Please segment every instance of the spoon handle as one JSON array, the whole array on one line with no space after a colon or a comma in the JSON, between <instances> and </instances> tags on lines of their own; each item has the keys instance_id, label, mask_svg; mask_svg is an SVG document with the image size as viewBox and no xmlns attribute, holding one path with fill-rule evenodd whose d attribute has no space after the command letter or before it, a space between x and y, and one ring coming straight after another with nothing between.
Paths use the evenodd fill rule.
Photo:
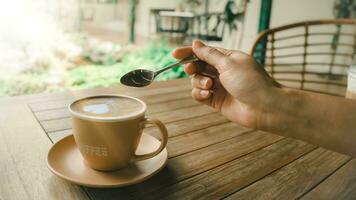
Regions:
<instances>
[{"instance_id":1,"label":"spoon handle","mask_svg":"<svg viewBox=\"0 0 356 200\"><path fill-rule=\"evenodd\" d=\"M186 64L186 63L199 61L199 59L194 55L190 55L192 56L189 56L177 62L167 66L167 67L161 69L157 71L156 71L154 76L156 76L161 73L165 71L175 67L182 64Z\"/></svg>"},{"instance_id":2,"label":"spoon handle","mask_svg":"<svg viewBox=\"0 0 356 200\"><path fill-rule=\"evenodd\" d=\"M189 56L179 61L180 64L185 64L186 63L199 61L198 57L194 56L196 55L193 55Z\"/></svg>"}]
</instances>

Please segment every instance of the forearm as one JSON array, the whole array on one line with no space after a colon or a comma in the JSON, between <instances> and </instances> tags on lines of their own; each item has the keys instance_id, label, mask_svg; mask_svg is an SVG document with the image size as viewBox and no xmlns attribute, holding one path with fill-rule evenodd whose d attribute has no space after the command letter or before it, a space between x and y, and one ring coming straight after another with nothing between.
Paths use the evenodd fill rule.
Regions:
<instances>
[{"instance_id":1,"label":"forearm","mask_svg":"<svg viewBox=\"0 0 356 200\"><path fill-rule=\"evenodd\" d=\"M285 88L283 88L278 91L279 100L275 102L266 118L263 129L285 136L303 140L323 147L356 157L356 101L338 97L298 90Z\"/></svg>"}]
</instances>

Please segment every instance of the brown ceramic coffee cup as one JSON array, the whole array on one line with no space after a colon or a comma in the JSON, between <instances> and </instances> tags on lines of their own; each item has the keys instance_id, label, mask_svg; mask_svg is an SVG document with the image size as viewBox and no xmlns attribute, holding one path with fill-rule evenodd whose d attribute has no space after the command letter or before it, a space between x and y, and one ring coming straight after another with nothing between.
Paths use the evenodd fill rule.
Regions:
<instances>
[{"instance_id":1,"label":"brown ceramic coffee cup","mask_svg":"<svg viewBox=\"0 0 356 200\"><path fill-rule=\"evenodd\" d=\"M92 168L97 170L108 171L116 170L124 167L132 162L151 158L160 153L166 146L168 138L167 130L163 123L156 119L149 119L145 118L145 114L147 106L144 102L136 98L122 95L97 95L80 99L75 101L69 105L69 110L72 116L72 124L75 141L83 157L86 164ZM137 155L135 152L139 144L141 135L146 124L151 124L157 127L161 134L162 138L160 147L156 151L143 155Z\"/></svg>"}]
</instances>

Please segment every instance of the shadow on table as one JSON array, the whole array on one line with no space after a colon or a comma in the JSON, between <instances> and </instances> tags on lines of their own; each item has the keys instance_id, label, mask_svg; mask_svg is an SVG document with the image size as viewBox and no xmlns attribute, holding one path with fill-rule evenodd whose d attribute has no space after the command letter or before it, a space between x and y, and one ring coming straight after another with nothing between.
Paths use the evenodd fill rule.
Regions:
<instances>
[{"instance_id":1,"label":"shadow on table","mask_svg":"<svg viewBox=\"0 0 356 200\"><path fill-rule=\"evenodd\" d=\"M82 193L83 195L83 192L80 187L78 185L65 180L57 177L58 176L53 175L46 180L46 184L44 184L48 190L48 196L51 197L57 197L59 200L62 196L63 198L63 192L71 194ZM75 197L74 195L73 199Z\"/></svg>"},{"instance_id":2,"label":"shadow on table","mask_svg":"<svg viewBox=\"0 0 356 200\"><path fill-rule=\"evenodd\" d=\"M164 190L160 190L162 187L171 185L178 182L177 176L173 169L167 164L165 168L160 172L147 180L139 184L118 188L112 188L108 189L104 188L93 188L85 187L85 189L89 195L93 199L101 199L105 200L116 199L150 199L150 194L154 193L159 190L159 192L164 194Z\"/></svg>"}]
</instances>

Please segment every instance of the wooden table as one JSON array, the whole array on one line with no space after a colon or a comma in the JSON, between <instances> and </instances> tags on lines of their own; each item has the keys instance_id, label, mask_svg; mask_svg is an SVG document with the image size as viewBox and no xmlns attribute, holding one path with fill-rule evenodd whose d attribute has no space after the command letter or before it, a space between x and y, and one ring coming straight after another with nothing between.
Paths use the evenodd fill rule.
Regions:
<instances>
[{"instance_id":1,"label":"wooden table","mask_svg":"<svg viewBox=\"0 0 356 200\"><path fill-rule=\"evenodd\" d=\"M0 98L0 199L132 199L272 199L276 198L285 199L356 199L356 160L344 155L327 150L304 142L260 131L244 128L232 123L208 107L197 103L190 98L190 87L187 79L156 83L146 89L129 89L124 87L84 90L62 93ZM46 167L46 155L52 144L71 132L70 118L66 106L75 98L98 93L128 94L140 98L149 104L148 115L163 120L169 131L169 140L168 145L169 159L166 167L152 178L138 185L113 189L99 189L78 186L54 176ZM155 134L153 129L148 128L146 133Z\"/></svg>"}]
</instances>

